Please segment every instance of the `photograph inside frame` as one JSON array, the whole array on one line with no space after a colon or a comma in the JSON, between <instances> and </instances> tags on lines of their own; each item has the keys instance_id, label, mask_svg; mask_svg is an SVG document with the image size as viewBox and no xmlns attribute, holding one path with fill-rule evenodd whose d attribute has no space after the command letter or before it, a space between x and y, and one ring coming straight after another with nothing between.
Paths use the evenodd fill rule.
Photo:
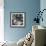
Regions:
<instances>
[{"instance_id":1,"label":"photograph inside frame","mask_svg":"<svg viewBox=\"0 0 46 46\"><path fill-rule=\"evenodd\" d=\"M12 25L23 25L23 14L13 14L12 19Z\"/></svg>"}]
</instances>

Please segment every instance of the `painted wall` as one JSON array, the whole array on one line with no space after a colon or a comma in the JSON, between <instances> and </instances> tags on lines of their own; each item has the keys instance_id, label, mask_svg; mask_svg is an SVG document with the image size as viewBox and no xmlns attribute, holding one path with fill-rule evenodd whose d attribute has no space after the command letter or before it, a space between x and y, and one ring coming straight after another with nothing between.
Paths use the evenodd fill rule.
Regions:
<instances>
[{"instance_id":1,"label":"painted wall","mask_svg":"<svg viewBox=\"0 0 46 46\"><path fill-rule=\"evenodd\" d=\"M41 25L46 27L46 11L44 11L42 16L44 20L43 19L43 23L41 20L40 25ZM40 3L40 7L41 11L44 9L46 9L46 0L41 0Z\"/></svg>"},{"instance_id":2,"label":"painted wall","mask_svg":"<svg viewBox=\"0 0 46 46\"><path fill-rule=\"evenodd\" d=\"M10 41L17 41L21 38L25 36L29 31L32 31L32 24L34 24L33 20L35 16L36 17L38 15L34 14L39 11L40 7L40 0L4 0L4 32L5 40ZM25 28L11 28L10 25L10 12L18 12L16 11L21 11L26 12L26 24Z\"/></svg>"}]
</instances>

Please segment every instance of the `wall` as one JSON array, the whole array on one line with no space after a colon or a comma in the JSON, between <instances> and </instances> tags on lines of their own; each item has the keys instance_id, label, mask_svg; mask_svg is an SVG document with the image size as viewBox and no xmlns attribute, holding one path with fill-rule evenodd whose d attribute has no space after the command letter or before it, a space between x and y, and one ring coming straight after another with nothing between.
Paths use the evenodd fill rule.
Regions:
<instances>
[{"instance_id":1,"label":"wall","mask_svg":"<svg viewBox=\"0 0 46 46\"><path fill-rule=\"evenodd\" d=\"M34 24L33 20L34 18L34 17L38 16L34 13L37 12L40 10L40 0L4 0L4 36L5 40L10 41L17 41L21 38L25 36L28 32L32 30L32 22ZM26 12L26 24L25 28L11 28L10 25L10 12L18 12L16 11L21 11Z\"/></svg>"},{"instance_id":2,"label":"wall","mask_svg":"<svg viewBox=\"0 0 46 46\"><path fill-rule=\"evenodd\" d=\"M43 12L42 18L43 16L43 23L41 20L40 25L41 25L46 27L46 10ZM46 0L41 0L40 3L40 7L41 11L44 9L46 9L46 4Z\"/></svg>"}]
</instances>

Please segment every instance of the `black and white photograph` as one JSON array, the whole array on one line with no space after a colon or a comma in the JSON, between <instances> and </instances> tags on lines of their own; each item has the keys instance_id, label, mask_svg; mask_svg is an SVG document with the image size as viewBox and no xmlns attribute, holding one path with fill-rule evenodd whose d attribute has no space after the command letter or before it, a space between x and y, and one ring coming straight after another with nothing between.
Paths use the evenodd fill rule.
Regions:
<instances>
[{"instance_id":1,"label":"black and white photograph","mask_svg":"<svg viewBox=\"0 0 46 46\"><path fill-rule=\"evenodd\" d=\"M25 25L25 13L23 12L11 12L10 15L10 23L11 27L24 27Z\"/></svg>"}]
</instances>

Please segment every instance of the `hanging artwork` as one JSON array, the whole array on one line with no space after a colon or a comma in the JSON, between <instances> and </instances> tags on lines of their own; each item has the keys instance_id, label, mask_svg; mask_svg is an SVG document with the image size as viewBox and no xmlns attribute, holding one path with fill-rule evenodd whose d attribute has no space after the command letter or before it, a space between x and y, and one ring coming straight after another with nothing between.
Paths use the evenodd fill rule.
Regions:
<instances>
[{"instance_id":1,"label":"hanging artwork","mask_svg":"<svg viewBox=\"0 0 46 46\"><path fill-rule=\"evenodd\" d=\"M24 27L25 25L25 13L23 12L11 12L10 15L10 26L13 27Z\"/></svg>"}]
</instances>

